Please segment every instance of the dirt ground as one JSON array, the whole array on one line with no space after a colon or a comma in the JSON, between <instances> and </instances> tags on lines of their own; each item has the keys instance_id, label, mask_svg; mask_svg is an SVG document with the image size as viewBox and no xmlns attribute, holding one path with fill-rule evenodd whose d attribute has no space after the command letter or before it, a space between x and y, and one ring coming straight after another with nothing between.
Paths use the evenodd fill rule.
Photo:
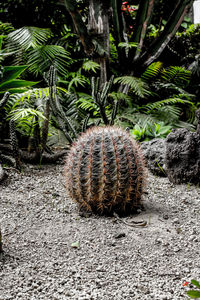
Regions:
<instances>
[{"instance_id":1,"label":"dirt ground","mask_svg":"<svg viewBox=\"0 0 200 300\"><path fill-rule=\"evenodd\" d=\"M4 252L0 256L0 300L12 299L43 300L85 299L118 300L122 299L173 300L188 299L184 282L193 279L200 280L200 188L193 185L173 185L165 178L149 175L148 184L148 190L144 197L145 210L139 214L123 218L127 222L142 220L147 221L147 226L139 228L128 226L113 217L102 217L93 215L88 217L80 216L76 204L67 197L64 184L63 165L53 166L49 165L40 167L28 165L21 174L13 170L9 170L9 178L0 187L0 222L2 230Z\"/></svg>"}]
</instances>

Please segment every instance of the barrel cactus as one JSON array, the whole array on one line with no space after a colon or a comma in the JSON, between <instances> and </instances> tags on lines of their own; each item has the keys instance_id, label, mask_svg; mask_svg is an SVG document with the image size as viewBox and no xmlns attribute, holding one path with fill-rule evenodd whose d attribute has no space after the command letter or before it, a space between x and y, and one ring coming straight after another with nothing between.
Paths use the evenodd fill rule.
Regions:
<instances>
[{"instance_id":1,"label":"barrel cactus","mask_svg":"<svg viewBox=\"0 0 200 300\"><path fill-rule=\"evenodd\" d=\"M80 209L100 214L111 214L114 212L120 214L127 214L133 212L141 206L141 197L143 192L146 175L146 170L143 156L140 147L127 131L113 126L107 126L103 127L94 127L88 130L80 136L76 142L72 146L68 154L65 167L66 183L66 187L70 196L79 204Z\"/></svg>"}]
</instances>

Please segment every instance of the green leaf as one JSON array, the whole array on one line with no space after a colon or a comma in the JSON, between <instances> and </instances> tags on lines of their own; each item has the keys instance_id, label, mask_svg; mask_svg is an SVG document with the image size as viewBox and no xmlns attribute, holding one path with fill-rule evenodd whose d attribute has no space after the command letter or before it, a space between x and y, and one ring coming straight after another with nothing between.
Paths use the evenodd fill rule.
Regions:
<instances>
[{"instance_id":1,"label":"green leaf","mask_svg":"<svg viewBox=\"0 0 200 300\"><path fill-rule=\"evenodd\" d=\"M10 88L9 91L10 94L21 93L25 92L26 90L27 92L27 88ZM0 92L1 97L5 92L6 91L0 91Z\"/></svg>"},{"instance_id":2,"label":"green leaf","mask_svg":"<svg viewBox=\"0 0 200 300\"><path fill-rule=\"evenodd\" d=\"M191 283L200 289L200 283L197 281L193 279L192 281L191 279Z\"/></svg>"},{"instance_id":3,"label":"green leaf","mask_svg":"<svg viewBox=\"0 0 200 300\"><path fill-rule=\"evenodd\" d=\"M23 80L16 79L14 80L5 82L5 83L0 84L0 89L7 90L11 89L12 88L19 88L23 87L32 86L38 83L39 82L35 82Z\"/></svg>"},{"instance_id":4,"label":"green leaf","mask_svg":"<svg viewBox=\"0 0 200 300\"><path fill-rule=\"evenodd\" d=\"M138 45L138 43L134 42L128 42L130 43L124 42L122 42L118 44L119 47L127 49L137 47Z\"/></svg>"},{"instance_id":5,"label":"green leaf","mask_svg":"<svg viewBox=\"0 0 200 300\"><path fill-rule=\"evenodd\" d=\"M200 298L200 291L192 290L191 290L187 292L187 295L192 298L195 299L196 298Z\"/></svg>"},{"instance_id":6,"label":"green leaf","mask_svg":"<svg viewBox=\"0 0 200 300\"><path fill-rule=\"evenodd\" d=\"M166 134L171 130L171 126L163 126L162 128L161 126L160 133L162 135Z\"/></svg>"},{"instance_id":7,"label":"green leaf","mask_svg":"<svg viewBox=\"0 0 200 300\"><path fill-rule=\"evenodd\" d=\"M96 70L100 68L100 65L99 64L95 62L90 60L87 60L83 62L82 68L86 71L91 71L96 72Z\"/></svg>"},{"instance_id":8,"label":"green leaf","mask_svg":"<svg viewBox=\"0 0 200 300\"><path fill-rule=\"evenodd\" d=\"M191 22L192 21L190 17L185 16L184 19L185 22Z\"/></svg>"},{"instance_id":9,"label":"green leaf","mask_svg":"<svg viewBox=\"0 0 200 300\"><path fill-rule=\"evenodd\" d=\"M188 23L183 22L181 25L182 27L186 29L188 25L186 24Z\"/></svg>"},{"instance_id":10,"label":"green leaf","mask_svg":"<svg viewBox=\"0 0 200 300\"><path fill-rule=\"evenodd\" d=\"M3 69L3 77L0 82L1 85L4 82L9 80L9 81L17 78L28 66L24 65L20 66L5 66Z\"/></svg>"}]
</instances>

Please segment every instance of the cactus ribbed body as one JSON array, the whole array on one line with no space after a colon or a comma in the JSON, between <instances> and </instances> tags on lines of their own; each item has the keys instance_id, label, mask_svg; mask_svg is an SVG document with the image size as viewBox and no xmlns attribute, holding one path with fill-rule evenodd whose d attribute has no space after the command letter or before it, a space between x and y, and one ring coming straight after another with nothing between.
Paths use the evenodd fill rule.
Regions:
<instances>
[{"instance_id":1,"label":"cactus ribbed body","mask_svg":"<svg viewBox=\"0 0 200 300\"><path fill-rule=\"evenodd\" d=\"M76 143L72 147L67 157L65 170L66 176L66 186L69 193L72 198L77 201L80 207L87 211L92 211L96 213L105 214L114 212L121 213L128 213L133 211L139 207L141 203L141 195L142 195L146 171L142 153L136 141L130 137L129 133L119 128L109 126L104 127L95 127L88 130L80 136Z\"/></svg>"}]
</instances>

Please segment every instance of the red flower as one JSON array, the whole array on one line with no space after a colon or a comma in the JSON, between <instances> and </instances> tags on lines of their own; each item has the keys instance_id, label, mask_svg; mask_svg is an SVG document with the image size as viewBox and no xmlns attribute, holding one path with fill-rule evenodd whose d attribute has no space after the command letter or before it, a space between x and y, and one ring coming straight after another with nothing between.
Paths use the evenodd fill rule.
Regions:
<instances>
[{"instance_id":1,"label":"red flower","mask_svg":"<svg viewBox=\"0 0 200 300\"><path fill-rule=\"evenodd\" d=\"M121 4L125 5L129 3L128 2L124 2Z\"/></svg>"},{"instance_id":2,"label":"red flower","mask_svg":"<svg viewBox=\"0 0 200 300\"><path fill-rule=\"evenodd\" d=\"M185 281L183 284L183 286L186 286L190 283L186 281Z\"/></svg>"}]
</instances>

